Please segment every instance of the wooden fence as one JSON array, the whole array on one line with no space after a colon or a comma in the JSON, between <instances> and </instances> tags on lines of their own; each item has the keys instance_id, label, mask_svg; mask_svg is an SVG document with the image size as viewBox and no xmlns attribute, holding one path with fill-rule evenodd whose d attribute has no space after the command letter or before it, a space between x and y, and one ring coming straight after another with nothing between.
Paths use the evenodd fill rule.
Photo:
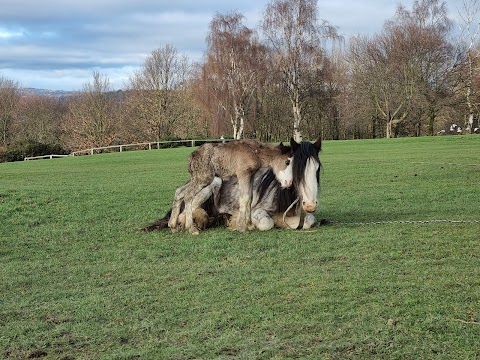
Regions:
<instances>
[{"instance_id":1,"label":"wooden fence","mask_svg":"<svg viewBox=\"0 0 480 360\"><path fill-rule=\"evenodd\" d=\"M101 147L96 147L72 152L70 155L48 155L31 157L27 157L23 160L49 159L63 157L73 156L90 155L102 153L117 152L140 150L147 150L178 147L182 146L191 147L199 146L205 143L224 142L231 141L234 139L225 139L221 138L219 139L206 139L200 140L196 139L167 141L149 142L129 144L116 145Z\"/></svg>"},{"instance_id":2,"label":"wooden fence","mask_svg":"<svg viewBox=\"0 0 480 360\"><path fill-rule=\"evenodd\" d=\"M73 156L70 154L71 155L66 155L50 154L52 155L48 155L29 157L25 157L24 160L25 161L31 160L46 159L61 158Z\"/></svg>"}]
</instances>

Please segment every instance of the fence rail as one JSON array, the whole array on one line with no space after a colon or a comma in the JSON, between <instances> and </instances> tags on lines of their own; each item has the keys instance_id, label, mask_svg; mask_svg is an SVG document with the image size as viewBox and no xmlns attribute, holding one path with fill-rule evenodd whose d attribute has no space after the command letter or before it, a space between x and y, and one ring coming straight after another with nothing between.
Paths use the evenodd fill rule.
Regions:
<instances>
[{"instance_id":1,"label":"fence rail","mask_svg":"<svg viewBox=\"0 0 480 360\"><path fill-rule=\"evenodd\" d=\"M49 155L38 156L30 157L25 157L24 160L25 161L31 160L46 159L60 158L69 157L73 155L65 155L51 154Z\"/></svg>"},{"instance_id":2,"label":"fence rail","mask_svg":"<svg viewBox=\"0 0 480 360\"><path fill-rule=\"evenodd\" d=\"M193 147L208 143L220 142L225 143L234 139L221 139L205 139L201 140L197 139L180 140L148 142L129 144L116 145L101 147L96 147L83 150L75 151L68 155L48 155L31 157L27 157L23 160L49 159L72 156L91 155L98 153L111 152L119 152L137 150L148 150L182 146Z\"/></svg>"},{"instance_id":3,"label":"fence rail","mask_svg":"<svg viewBox=\"0 0 480 360\"><path fill-rule=\"evenodd\" d=\"M114 151L117 149L118 152L122 152L129 149L146 150L158 149L162 148L183 146L192 147L206 143L221 142L226 142L234 139L205 139L201 140L197 139L189 139L187 140L177 140L167 141L149 142L129 144L107 146L103 147L98 147L77 151L70 153L74 156L83 155L92 155L96 153L101 153L106 151Z\"/></svg>"}]
</instances>

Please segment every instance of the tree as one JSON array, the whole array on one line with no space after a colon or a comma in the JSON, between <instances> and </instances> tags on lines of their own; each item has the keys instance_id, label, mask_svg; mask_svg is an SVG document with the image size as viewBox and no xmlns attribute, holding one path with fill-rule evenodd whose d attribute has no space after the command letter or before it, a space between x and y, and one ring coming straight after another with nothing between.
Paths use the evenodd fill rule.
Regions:
<instances>
[{"instance_id":1,"label":"tree","mask_svg":"<svg viewBox=\"0 0 480 360\"><path fill-rule=\"evenodd\" d=\"M204 68L208 79L208 83L221 109L229 119L235 139L240 139L244 134L247 113L252 103L253 95L256 90L261 72L264 64L265 50L259 41L255 31L242 24L244 18L242 14L234 12L229 14L216 14L210 25L210 29L207 39L207 61Z\"/></svg>"},{"instance_id":2,"label":"tree","mask_svg":"<svg viewBox=\"0 0 480 360\"><path fill-rule=\"evenodd\" d=\"M415 110L411 117L414 122L415 134L419 136L422 126L422 118L427 120L428 134L433 135L436 119L448 96L451 77L454 66L454 46L448 41L453 22L448 17L446 3L439 0L421 0L414 2L411 12L400 5L397 10L396 18L388 23L390 27L403 31L407 35L402 48L405 54L405 60L413 80L413 90L411 102Z\"/></svg>"},{"instance_id":3,"label":"tree","mask_svg":"<svg viewBox=\"0 0 480 360\"><path fill-rule=\"evenodd\" d=\"M12 128L15 117L15 111L21 97L18 83L1 76L0 79L0 144L4 146L10 145L13 136L12 132Z\"/></svg>"},{"instance_id":4,"label":"tree","mask_svg":"<svg viewBox=\"0 0 480 360\"><path fill-rule=\"evenodd\" d=\"M370 79L373 74L374 67L369 56L369 50L371 38L365 35L357 35L350 38L345 56L346 64L344 64L345 70L345 83L344 90L342 94L341 104L347 129L358 137L366 137L375 138L379 136L384 136L384 129L380 127L378 111L375 101L374 90L375 88Z\"/></svg>"},{"instance_id":5,"label":"tree","mask_svg":"<svg viewBox=\"0 0 480 360\"><path fill-rule=\"evenodd\" d=\"M293 117L293 133L296 141L301 141L302 110L304 105L305 98L312 84L309 79L308 73L322 67L325 54L323 43L328 39L337 39L336 30L327 21L318 22L317 17L317 0L274 0L266 6L261 25L267 43L273 50L272 55L277 69L282 75L284 86L291 102Z\"/></svg>"},{"instance_id":6,"label":"tree","mask_svg":"<svg viewBox=\"0 0 480 360\"><path fill-rule=\"evenodd\" d=\"M365 99L359 100L372 107L371 112L376 114L376 118L385 124L385 134L387 138L394 136L393 127L397 125L407 117L412 96L413 86L408 67L404 60L404 55L395 44L404 43L404 33L397 31L391 32L388 28L384 33L371 38L365 37L358 37L351 40L350 55L353 68L354 83L361 86L354 90Z\"/></svg>"},{"instance_id":7,"label":"tree","mask_svg":"<svg viewBox=\"0 0 480 360\"><path fill-rule=\"evenodd\" d=\"M386 22L381 33L372 37L359 37L352 39L350 49L350 60L353 66L354 84L359 85L365 95L364 104L370 104L372 123L372 127L376 127L376 121L382 121L385 127L385 136L388 138L399 135L401 131L420 133L422 126L422 119L428 118L428 131L432 135L436 117L448 92L449 80L453 65L453 46L447 41L451 26L451 22L448 18L445 4L435 0L415 1L411 12L400 4L393 19ZM414 130L406 129L412 125Z\"/></svg>"},{"instance_id":8,"label":"tree","mask_svg":"<svg viewBox=\"0 0 480 360\"><path fill-rule=\"evenodd\" d=\"M116 130L117 116L116 111L117 107L113 98L109 78L95 71L93 74L93 82L85 84L82 92L70 101L67 112L64 119L64 136L66 144L73 149L78 148L108 146L112 144L116 137Z\"/></svg>"},{"instance_id":9,"label":"tree","mask_svg":"<svg viewBox=\"0 0 480 360\"><path fill-rule=\"evenodd\" d=\"M60 128L61 120L65 107L62 100L47 96L31 95L22 97L19 103L15 125L15 141L34 141L46 144L58 144L60 141Z\"/></svg>"},{"instance_id":10,"label":"tree","mask_svg":"<svg viewBox=\"0 0 480 360\"><path fill-rule=\"evenodd\" d=\"M189 100L185 97L187 84L190 77L191 66L187 56L180 56L175 48L171 45L165 45L164 47L154 50L146 60L143 66L129 80L127 91L130 117L134 122L133 126L144 129L144 136L158 141L162 138L174 135L175 129L181 121L190 116L188 104Z\"/></svg>"},{"instance_id":11,"label":"tree","mask_svg":"<svg viewBox=\"0 0 480 360\"><path fill-rule=\"evenodd\" d=\"M480 57L479 46L480 24L478 17L480 13L480 0L463 0L463 10L458 12L461 20L459 24L463 44L464 66L466 70L466 75L463 80L463 92L468 110L468 114L465 123L465 127L466 131L473 132L475 126L473 126L475 114L478 116L478 104L475 100L477 93L475 86L476 68L479 66L478 61Z\"/></svg>"}]
</instances>

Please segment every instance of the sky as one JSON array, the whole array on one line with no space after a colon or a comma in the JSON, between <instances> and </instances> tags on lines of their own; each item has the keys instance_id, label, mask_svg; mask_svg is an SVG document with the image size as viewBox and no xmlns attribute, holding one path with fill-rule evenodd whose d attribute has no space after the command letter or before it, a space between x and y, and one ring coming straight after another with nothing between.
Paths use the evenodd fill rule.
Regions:
<instances>
[{"instance_id":1,"label":"sky","mask_svg":"<svg viewBox=\"0 0 480 360\"><path fill-rule=\"evenodd\" d=\"M206 47L206 41L209 25L216 13L225 14L236 10L245 16L245 25L256 29L269 0L56 0L43 1L35 0L1 0L0 13L0 77L18 82L20 87L72 91L82 90L84 85L91 82L94 70L109 78L111 86L114 90L124 88L129 78L145 61L152 51L168 44L174 45L179 54L184 54L194 61L201 61ZM394 16L397 5L401 1L389 0L318 0L319 17L337 27L340 34L346 37L356 34L373 34L381 31L384 22ZM448 7L453 16L458 13L462 0L447 0ZM414 0L401 0L403 4L410 10Z\"/></svg>"}]
</instances>

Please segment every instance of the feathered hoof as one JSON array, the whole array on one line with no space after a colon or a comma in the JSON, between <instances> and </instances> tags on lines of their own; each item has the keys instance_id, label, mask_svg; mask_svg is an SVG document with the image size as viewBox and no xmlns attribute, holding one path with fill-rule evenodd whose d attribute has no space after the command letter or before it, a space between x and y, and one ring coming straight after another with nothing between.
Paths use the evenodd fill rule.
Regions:
<instances>
[{"instance_id":1,"label":"feathered hoof","mask_svg":"<svg viewBox=\"0 0 480 360\"><path fill-rule=\"evenodd\" d=\"M273 219L269 217L264 217L257 221L256 227L261 231L266 231L271 229L274 228L275 225Z\"/></svg>"},{"instance_id":2,"label":"feathered hoof","mask_svg":"<svg viewBox=\"0 0 480 360\"><path fill-rule=\"evenodd\" d=\"M168 224L168 228L172 229L172 231L177 228L177 223L173 221L169 221Z\"/></svg>"},{"instance_id":3,"label":"feathered hoof","mask_svg":"<svg viewBox=\"0 0 480 360\"><path fill-rule=\"evenodd\" d=\"M188 231L190 231L188 232L192 235L199 235L200 233L197 227L195 226L191 226Z\"/></svg>"}]
</instances>

